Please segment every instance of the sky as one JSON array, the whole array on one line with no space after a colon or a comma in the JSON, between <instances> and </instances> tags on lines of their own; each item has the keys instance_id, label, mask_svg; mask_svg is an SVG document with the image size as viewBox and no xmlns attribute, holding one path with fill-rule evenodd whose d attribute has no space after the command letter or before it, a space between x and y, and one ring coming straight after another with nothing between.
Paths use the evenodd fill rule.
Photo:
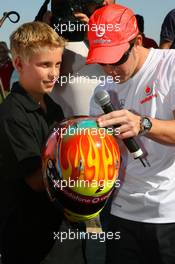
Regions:
<instances>
[{"instance_id":1,"label":"sky","mask_svg":"<svg viewBox=\"0 0 175 264\"><path fill-rule=\"evenodd\" d=\"M117 3L131 8L136 13L144 16L145 22L145 35L154 39L159 43L160 35L161 25L165 16L171 9L175 8L175 0L165 0L167 1L159 0L118 0ZM15 24L11 23L7 18L0 29L0 41L6 41L9 46L9 36L17 27L26 22L33 21L41 5L43 4L44 0L30 0L26 1L22 0L0 0L0 18L2 18L4 12L17 11L20 15L20 21Z\"/></svg>"}]
</instances>

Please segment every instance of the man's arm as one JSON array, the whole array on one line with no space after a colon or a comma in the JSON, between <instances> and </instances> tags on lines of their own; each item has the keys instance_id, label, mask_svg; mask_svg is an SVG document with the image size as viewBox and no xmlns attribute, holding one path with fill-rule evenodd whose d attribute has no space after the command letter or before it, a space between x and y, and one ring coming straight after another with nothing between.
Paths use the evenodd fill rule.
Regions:
<instances>
[{"instance_id":1,"label":"man's arm","mask_svg":"<svg viewBox=\"0 0 175 264\"><path fill-rule=\"evenodd\" d=\"M175 120L163 120L151 119L152 123L152 127L150 131L148 132L147 137L148 137L157 142L161 144L175 144L175 132L174 134L175 128ZM173 111L173 114L175 118L175 111Z\"/></svg>"},{"instance_id":2,"label":"man's arm","mask_svg":"<svg viewBox=\"0 0 175 264\"><path fill-rule=\"evenodd\" d=\"M140 128L140 123L141 117L127 110L117 110L105 115L99 117L97 120L99 123L100 127L107 127L113 125L120 125L119 129L120 135L118 136L122 139L136 136L139 134ZM152 118L150 118L150 119L152 123L152 127L148 133L147 132L146 137L148 137L153 140L161 144L175 144L175 120L160 120ZM175 117L175 110L173 113Z\"/></svg>"}]
</instances>

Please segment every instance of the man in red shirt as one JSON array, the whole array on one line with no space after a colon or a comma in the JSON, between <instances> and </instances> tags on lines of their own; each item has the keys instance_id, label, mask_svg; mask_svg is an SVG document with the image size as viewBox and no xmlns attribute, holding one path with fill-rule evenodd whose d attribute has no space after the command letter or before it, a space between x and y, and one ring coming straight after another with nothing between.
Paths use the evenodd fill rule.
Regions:
<instances>
[{"instance_id":1,"label":"man in red shirt","mask_svg":"<svg viewBox=\"0 0 175 264\"><path fill-rule=\"evenodd\" d=\"M9 91L10 87L10 80L13 70L14 70L11 59L9 56L9 50L6 43L3 41L1 41L0 44L0 79L1 79L4 90Z\"/></svg>"}]
</instances>

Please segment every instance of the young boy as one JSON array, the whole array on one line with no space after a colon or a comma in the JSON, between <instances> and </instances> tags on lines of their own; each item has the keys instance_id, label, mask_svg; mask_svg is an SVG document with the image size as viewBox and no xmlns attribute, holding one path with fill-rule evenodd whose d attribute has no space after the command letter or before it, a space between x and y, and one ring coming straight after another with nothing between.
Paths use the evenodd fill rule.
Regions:
<instances>
[{"instance_id":1,"label":"young boy","mask_svg":"<svg viewBox=\"0 0 175 264\"><path fill-rule=\"evenodd\" d=\"M58 230L63 216L62 212L55 208L49 200L45 191L42 178L41 161L41 151L49 131L49 129L55 121L59 121L64 118L62 110L60 106L56 105L48 95L53 89L56 80L59 74L63 51L65 44L64 40L48 25L40 22L25 23L17 29L11 36L10 41L13 60L14 65L19 75L19 81L13 85L11 93L0 107L0 213L0 251L2 255L2 260L4 264L39 264L42 259L46 256L54 243L53 232Z\"/></svg>"}]
</instances>

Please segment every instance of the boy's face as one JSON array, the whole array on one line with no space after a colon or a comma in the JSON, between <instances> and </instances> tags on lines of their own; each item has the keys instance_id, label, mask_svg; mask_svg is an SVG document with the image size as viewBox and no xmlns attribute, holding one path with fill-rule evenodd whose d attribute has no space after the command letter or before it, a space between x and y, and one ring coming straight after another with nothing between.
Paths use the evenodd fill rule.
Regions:
<instances>
[{"instance_id":1,"label":"boy's face","mask_svg":"<svg viewBox=\"0 0 175 264\"><path fill-rule=\"evenodd\" d=\"M55 82L56 82L60 72L60 66L62 58L63 48L60 47L56 48L51 48L47 47L42 49L37 53L32 55L29 60L28 62L21 58L20 57L16 58L15 63L16 68L19 73L20 78L20 82L24 89L34 96L42 96L43 94L52 92Z\"/></svg>"}]
</instances>

